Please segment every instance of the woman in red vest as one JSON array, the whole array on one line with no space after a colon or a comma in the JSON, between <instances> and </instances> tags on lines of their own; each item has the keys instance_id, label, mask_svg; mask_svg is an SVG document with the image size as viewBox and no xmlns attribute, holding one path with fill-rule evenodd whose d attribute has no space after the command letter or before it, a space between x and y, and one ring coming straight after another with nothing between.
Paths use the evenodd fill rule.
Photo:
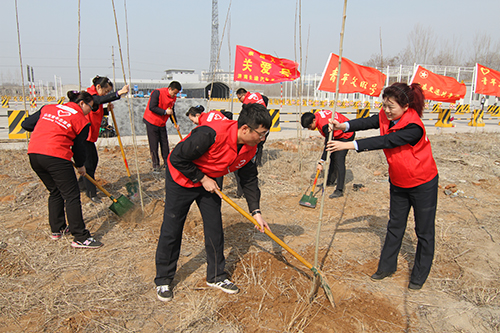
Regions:
<instances>
[{"instance_id":1,"label":"woman in red vest","mask_svg":"<svg viewBox=\"0 0 500 333\"><path fill-rule=\"evenodd\" d=\"M125 85L123 88L116 92L112 92L113 84L107 77L96 76L93 80L93 85L87 89L87 92L91 94L94 102L92 112L86 116L91 125L89 131L89 135L86 142L87 156L85 163L87 174L94 178L95 178L95 173L98 163L98 155L95 143L98 138L101 124L104 114L108 112L103 106L103 104L108 103L108 108L113 108L113 106L110 102L120 99L120 97L129 92L129 86ZM93 202L100 203L101 201L97 196L96 187L90 181L83 177L78 181L82 181L87 195Z\"/></svg>"},{"instance_id":2,"label":"woman in red vest","mask_svg":"<svg viewBox=\"0 0 500 333\"><path fill-rule=\"evenodd\" d=\"M52 231L51 238L55 240L59 239L66 233L70 232L74 237L71 247L80 248L96 248L103 246L101 242L93 238L85 226L82 214L79 188L72 162L72 158L79 174L84 175L86 171L84 164L86 157L85 143L88 135L90 124L85 116L91 112L93 104L92 96L86 92L75 92L69 91L68 95L70 102L63 105L46 105L23 122L22 126L25 130L33 132L28 147L28 152L31 166L40 178L50 193L48 202L49 214L49 223ZM65 209L67 220L66 224Z\"/></svg>"},{"instance_id":3,"label":"woman in red vest","mask_svg":"<svg viewBox=\"0 0 500 333\"><path fill-rule=\"evenodd\" d=\"M414 263L408 287L411 291L421 289L429 274L433 260L435 244L435 219L437 203L438 183L438 171L432 153L431 146L426 134L425 128L421 119L424 106L424 97L422 88L419 84L415 83L410 86L404 83L396 83L384 89L382 109L379 114L368 118L361 118L342 123L332 121L335 130L352 131L380 128L380 136L357 140L349 143L336 141L329 141L327 150L334 151L349 149L354 149L359 152L378 149L383 149L389 165L390 197L390 218L377 272L370 277L374 280L380 280L392 275L397 270L397 260L406 228L409 211L413 206L415 222L415 229L418 239Z\"/></svg>"}]
</instances>

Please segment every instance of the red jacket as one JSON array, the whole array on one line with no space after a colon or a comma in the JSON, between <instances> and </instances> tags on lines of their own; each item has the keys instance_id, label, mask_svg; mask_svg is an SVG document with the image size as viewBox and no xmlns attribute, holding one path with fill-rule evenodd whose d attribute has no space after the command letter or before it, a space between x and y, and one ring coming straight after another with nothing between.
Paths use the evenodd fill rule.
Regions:
<instances>
[{"instance_id":1,"label":"red jacket","mask_svg":"<svg viewBox=\"0 0 500 333\"><path fill-rule=\"evenodd\" d=\"M401 129L411 123L418 124L423 130L423 136L415 146L409 144L389 149L383 149L389 165L389 175L391 183L399 187L406 188L411 188L425 183L431 180L436 176L438 172L436 164L433 158L431 146L426 134L425 127L420 118L415 110L409 108L394 126L389 128L390 122L382 109L379 114L380 134L385 135Z\"/></svg>"},{"instance_id":2,"label":"red jacket","mask_svg":"<svg viewBox=\"0 0 500 333\"><path fill-rule=\"evenodd\" d=\"M91 111L86 117L91 125L89 129L89 135L86 141L92 142L96 142L98 138L101 124L104 114L104 109L101 103L97 111ZM86 89L89 94L94 95L98 95L97 91L94 85Z\"/></svg>"},{"instance_id":3,"label":"red jacket","mask_svg":"<svg viewBox=\"0 0 500 333\"><path fill-rule=\"evenodd\" d=\"M46 105L40 110L41 114L32 134L28 148L28 154L32 153L45 155L70 160L74 156L71 148L77 135L82 131L89 122L78 104L71 102L62 105Z\"/></svg>"},{"instance_id":4,"label":"red jacket","mask_svg":"<svg viewBox=\"0 0 500 333\"><path fill-rule=\"evenodd\" d=\"M244 98L243 104L248 104L255 103L260 104L266 107L267 107L261 94L256 92L252 93L251 92L247 92Z\"/></svg>"},{"instance_id":5,"label":"red jacket","mask_svg":"<svg viewBox=\"0 0 500 333\"><path fill-rule=\"evenodd\" d=\"M200 158L192 161L203 173L209 177L214 178L220 177L241 168L249 162L255 155L257 147L255 146L243 145L239 152L237 148L237 137L238 125L237 121L218 117L216 113L211 113L215 115L211 120L209 116L205 121L203 126L207 126L215 130L216 134L215 142L210 147ZM194 183L171 165L169 154L167 161L169 170L174 181L181 186L190 188L202 186L201 182ZM191 133L181 141L187 140Z\"/></svg>"},{"instance_id":6,"label":"red jacket","mask_svg":"<svg viewBox=\"0 0 500 333\"><path fill-rule=\"evenodd\" d=\"M209 122L213 120L221 120L225 118L227 119L220 111L216 110L212 110L208 112L202 112L198 120L199 122L198 126L199 125L203 125L207 120Z\"/></svg>"},{"instance_id":7,"label":"red jacket","mask_svg":"<svg viewBox=\"0 0 500 333\"><path fill-rule=\"evenodd\" d=\"M166 123L170 116L171 115L160 115L150 110L149 106L151 101L151 97L150 96L143 118L144 119L151 124L160 127L165 127ZM158 107L164 110L168 109L173 107L176 101L176 97L175 96L172 98L169 93L168 88L161 88L156 90L158 90L160 94L159 95Z\"/></svg>"},{"instance_id":8,"label":"red jacket","mask_svg":"<svg viewBox=\"0 0 500 333\"><path fill-rule=\"evenodd\" d=\"M323 127L329 123L329 119L331 119L332 111L328 110L322 110L315 113L316 127L322 136L326 137L327 134L322 131ZM347 139L353 136L354 132L344 132L341 130L335 130L333 133L333 138L336 139L342 138ZM341 123L348 121L350 120L343 115L335 111L335 115L334 119Z\"/></svg>"}]
</instances>

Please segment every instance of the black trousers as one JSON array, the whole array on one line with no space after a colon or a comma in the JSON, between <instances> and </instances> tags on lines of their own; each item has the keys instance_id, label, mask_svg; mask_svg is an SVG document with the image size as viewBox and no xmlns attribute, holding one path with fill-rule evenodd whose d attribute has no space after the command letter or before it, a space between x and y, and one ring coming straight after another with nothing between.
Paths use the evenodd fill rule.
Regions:
<instances>
[{"instance_id":1,"label":"black trousers","mask_svg":"<svg viewBox=\"0 0 500 333\"><path fill-rule=\"evenodd\" d=\"M98 163L98 155L96 147L94 142L85 141L86 153L86 158L85 163L86 173L95 180L95 173ZM96 186L85 177L81 176L80 179L83 181L86 193L89 198L95 197L97 195L97 191Z\"/></svg>"},{"instance_id":2,"label":"black trousers","mask_svg":"<svg viewBox=\"0 0 500 333\"><path fill-rule=\"evenodd\" d=\"M171 284L177 268L177 263L180 252L183 228L188 212L193 201L196 201L202 216L204 228L205 247L207 258L207 282L217 282L226 279L224 249L224 238L221 213L221 200L217 194L207 192L203 187L189 188L183 187L174 182L167 166L166 171L166 196L163 223L162 224L156 254L156 271L155 284L160 285Z\"/></svg>"},{"instance_id":3,"label":"black trousers","mask_svg":"<svg viewBox=\"0 0 500 333\"><path fill-rule=\"evenodd\" d=\"M143 121L146 125L148 140L152 162L154 168L159 168L160 164L158 152L158 146L160 146L161 151L161 155L166 166L167 162L167 158L169 153L169 145L166 127L160 127L153 125L146 121Z\"/></svg>"},{"instance_id":4,"label":"black trousers","mask_svg":"<svg viewBox=\"0 0 500 333\"><path fill-rule=\"evenodd\" d=\"M56 233L66 228L65 210L70 231L77 241L83 241L90 237L90 232L85 228L82 213L79 188L73 165L70 161L60 158L38 154L29 154L30 163L32 168L37 174L44 184L50 193L48 201L49 221L51 232Z\"/></svg>"},{"instance_id":5,"label":"black trousers","mask_svg":"<svg viewBox=\"0 0 500 333\"><path fill-rule=\"evenodd\" d=\"M330 155L331 160L328 173L327 184L333 184L337 180L336 190L343 191L344 189L346 170L345 161L348 150L342 150L334 152ZM338 141L347 142L354 141L355 135L354 133L351 138L345 139L335 139Z\"/></svg>"},{"instance_id":6,"label":"black trousers","mask_svg":"<svg viewBox=\"0 0 500 333\"><path fill-rule=\"evenodd\" d=\"M435 220L437 204L438 188L438 175L430 181L412 188L403 188L390 184L390 219L388 223L385 241L381 254L378 269L379 271L390 272L396 271L397 267L397 260L405 231L410 208L413 206L415 222L415 231L418 239L414 263L410 279L411 282L421 285L425 282L429 274L432 265L435 247Z\"/></svg>"}]
</instances>

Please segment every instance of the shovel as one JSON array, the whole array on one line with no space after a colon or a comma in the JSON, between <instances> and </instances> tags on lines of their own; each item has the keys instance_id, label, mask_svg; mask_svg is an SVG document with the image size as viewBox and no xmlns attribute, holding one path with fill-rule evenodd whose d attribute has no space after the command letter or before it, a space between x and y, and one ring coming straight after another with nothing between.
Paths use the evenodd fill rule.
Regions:
<instances>
[{"instance_id":1,"label":"shovel","mask_svg":"<svg viewBox=\"0 0 500 333\"><path fill-rule=\"evenodd\" d=\"M130 180L125 186L127 190L130 197L132 197L136 195L138 191L138 182L136 181L132 181L131 179L131 175L126 157L120 136L117 123L116 120L113 109L111 108L110 107L110 112L112 116L113 122L115 126L115 129L120 147L121 151L122 157L126 166L127 174Z\"/></svg>"},{"instance_id":2,"label":"shovel","mask_svg":"<svg viewBox=\"0 0 500 333\"><path fill-rule=\"evenodd\" d=\"M314 267L302 257L276 236L268 229L264 228L264 233L277 243L313 272L313 273L318 279L328 299L334 308L335 306L333 295L325 277L323 277L318 269ZM232 206L234 208L241 214L258 227L260 227L259 223L248 213L240 207L235 203L228 197L223 193L216 189L216 193L222 197L222 199Z\"/></svg>"},{"instance_id":3,"label":"shovel","mask_svg":"<svg viewBox=\"0 0 500 333\"><path fill-rule=\"evenodd\" d=\"M307 207L314 208L316 207L317 199L313 195L320 172L320 170L318 169L315 177L312 189L310 195L308 195L304 194L299 202L300 205Z\"/></svg>"},{"instance_id":4,"label":"shovel","mask_svg":"<svg viewBox=\"0 0 500 333\"><path fill-rule=\"evenodd\" d=\"M107 191L100 185L91 177L87 174L85 173L85 177L91 182L100 190L113 201L113 202L109 208L112 211L116 214L121 217L122 216L130 210L134 205L128 198L122 195L116 199Z\"/></svg>"},{"instance_id":5,"label":"shovel","mask_svg":"<svg viewBox=\"0 0 500 333\"><path fill-rule=\"evenodd\" d=\"M174 115L171 115L171 118L177 131L180 138L182 140L183 138L181 134L179 129L178 128L177 123L175 119Z\"/></svg>"}]
</instances>

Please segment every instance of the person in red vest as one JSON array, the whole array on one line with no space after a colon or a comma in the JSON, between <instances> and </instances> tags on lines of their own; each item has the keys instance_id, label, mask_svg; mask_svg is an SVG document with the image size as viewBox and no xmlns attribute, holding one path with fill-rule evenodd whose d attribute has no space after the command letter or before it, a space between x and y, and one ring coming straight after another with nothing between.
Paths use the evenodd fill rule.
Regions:
<instances>
[{"instance_id":1,"label":"person in red vest","mask_svg":"<svg viewBox=\"0 0 500 333\"><path fill-rule=\"evenodd\" d=\"M225 271L224 240L221 211L221 198L214 192L220 188L214 179L239 169L240 179L251 214L259 222L261 232L270 227L262 217L260 209L260 190L258 186L257 167L251 160L255 154L257 144L264 139L271 125L270 113L261 105L257 104L244 105L237 121L219 117L207 118L203 125L198 126L172 150L167 160L166 181L166 192L164 216L156 253L156 273L157 297L162 301L169 301L173 299L172 282L175 274L180 251L183 227L191 205L195 200L199 208L203 219L207 263L207 285L231 294L239 292L239 288L230 281Z\"/></svg>"},{"instance_id":2,"label":"person in red vest","mask_svg":"<svg viewBox=\"0 0 500 333\"><path fill-rule=\"evenodd\" d=\"M70 102L63 105L46 105L22 122L22 127L32 133L28 148L28 153L31 166L45 185L50 194L48 202L49 216L49 222L51 230L51 238L55 240L59 239L65 234L70 232L74 237L71 246L77 248L97 248L103 245L102 243L91 236L90 232L86 229L82 214L79 188L72 161L73 160L79 174L84 175L86 171L84 164L86 157L85 143L88 136L90 124L85 116L91 112L93 105L92 96L86 92L77 92L69 91L68 95Z\"/></svg>"},{"instance_id":3,"label":"person in red vest","mask_svg":"<svg viewBox=\"0 0 500 333\"><path fill-rule=\"evenodd\" d=\"M324 149L320 160L317 165L317 170L323 171L323 165L327 157L326 145L329 138L329 121L332 117L332 112L328 110L320 110L315 113L307 112L302 115L301 120L302 127L311 130L318 129L319 133L325 138L325 149ZM333 186L336 180L337 184L335 191L328 197L331 198L342 197L344 189L346 169L345 162L347 150L344 150L331 153L331 159L327 177L327 186ZM333 139L345 142L353 141L355 137L355 133L345 133L339 130L333 131ZM350 120L343 115L335 111L334 119L341 123Z\"/></svg>"},{"instance_id":4,"label":"person in red vest","mask_svg":"<svg viewBox=\"0 0 500 333\"><path fill-rule=\"evenodd\" d=\"M91 124L89 131L89 135L86 142L87 156L85 163L86 170L88 175L95 179L95 173L98 163L98 155L95 143L97 140L100 132L100 128L103 117L108 111L102 105L108 103L107 108L113 108L112 101L120 99L122 95L127 94L130 86L126 85L123 88L116 92L112 92L113 84L109 78L97 76L93 80L93 85L86 90L92 95L94 102L92 112L86 115ZM87 195L94 203L101 203L101 199L97 195L97 190L94 184L84 177L80 177L79 181L83 183L82 189L85 189Z\"/></svg>"},{"instance_id":5,"label":"person in red vest","mask_svg":"<svg viewBox=\"0 0 500 333\"><path fill-rule=\"evenodd\" d=\"M166 166L166 160L169 153L169 146L166 125L166 123L170 117L173 123L171 116L175 117L174 109L174 105L176 101L176 95L183 89L180 83L176 81L172 81L167 88L162 88L154 90L151 94L143 117L143 121L146 125L148 140L152 162L153 170L156 173L160 171L160 163L158 153L158 146L160 146L162 158L164 162L164 166Z\"/></svg>"},{"instance_id":6,"label":"person in red vest","mask_svg":"<svg viewBox=\"0 0 500 333\"><path fill-rule=\"evenodd\" d=\"M407 223L409 211L413 207L415 222L415 229L418 240L413 267L408 288L412 290L419 290L425 282L429 274L432 265L435 247L435 219L437 203L438 185L438 171L432 153L431 146L426 134L425 128L421 119L424 107L424 97L422 88L417 82L409 86L404 83L395 83L383 91L383 101L382 108L378 115L367 118L361 118L342 123L336 121L332 121L334 130L353 131L380 128L380 136L357 140L352 142L330 141L327 146L327 151L338 151L348 149L354 149L359 152L378 149L383 149L389 166L390 198L390 219L388 223L386 236L379 262L377 272L370 277L374 280L380 280L392 275L397 270L397 261Z\"/></svg>"}]
</instances>

